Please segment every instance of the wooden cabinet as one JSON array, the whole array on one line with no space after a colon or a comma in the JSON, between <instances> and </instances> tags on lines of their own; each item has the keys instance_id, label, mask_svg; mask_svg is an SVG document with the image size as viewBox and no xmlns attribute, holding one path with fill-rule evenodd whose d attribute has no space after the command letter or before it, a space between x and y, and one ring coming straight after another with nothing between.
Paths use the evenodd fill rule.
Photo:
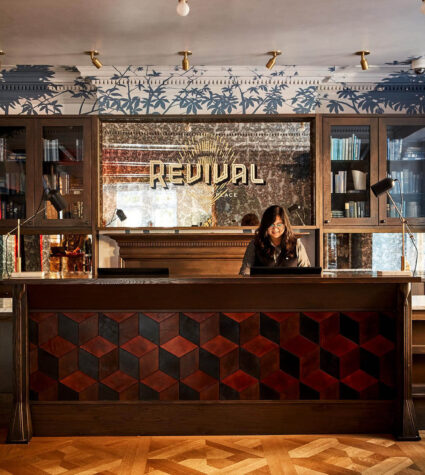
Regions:
<instances>
[{"instance_id":1,"label":"wooden cabinet","mask_svg":"<svg viewBox=\"0 0 425 475\"><path fill-rule=\"evenodd\" d=\"M91 171L92 119L84 117L71 118L67 117L34 117L30 118L0 118L0 227L6 231L12 228L18 218L24 220L39 211L38 217L24 225L26 229L35 228L89 228L91 223ZM43 191L47 189L58 189L68 204L63 212L57 213L50 203L42 201Z\"/></svg>"},{"instance_id":2,"label":"wooden cabinet","mask_svg":"<svg viewBox=\"0 0 425 475\"><path fill-rule=\"evenodd\" d=\"M378 181L378 120L374 118L345 118L334 117L324 118L323 127L323 142L324 224L349 226L358 225L376 225L378 218L378 203L371 193L370 185Z\"/></svg>"},{"instance_id":3,"label":"wooden cabinet","mask_svg":"<svg viewBox=\"0 0 425 475\"><path fill-rule=\"evenodd\" d=\"M412 387L412 394L414 399L419 427L425 429L425 295L413 296L412 301Z\"/></svg>"},{"instance_id":4,"label":"wooden cabinet","mask_svg":"<svg viewBox=\"0 0 425 475\"><path fill-rule=\"evenodd\" d=\"M392 197L411 225L425 225L425 118L384 118L379 120L379 146L380 154L379 163L380 177L390 176L397 181L396 186L391 192ZM399 224L399 219L395 207L386 195L381 195L379 199L379 224ZM400 197L403 196L403 203Z\"/></svg>"},{"instance_id":5,"label":"wooden cabinet","mask_svg":"<svg viewBox=\"0 0 425 475\"><path fill-rule=\"evenodd\" d=\"M398 226L400 222L396 209L389 198L384 194L377 199L370 190L371 185L388 176L396 180L396 185L390 192L397 206L412 226L420 226L425 224L425 118L396 117L387 118L369 117L323 117L323 181L324 225L329 227L340 226Z\"/></svg>"}]
</instances>

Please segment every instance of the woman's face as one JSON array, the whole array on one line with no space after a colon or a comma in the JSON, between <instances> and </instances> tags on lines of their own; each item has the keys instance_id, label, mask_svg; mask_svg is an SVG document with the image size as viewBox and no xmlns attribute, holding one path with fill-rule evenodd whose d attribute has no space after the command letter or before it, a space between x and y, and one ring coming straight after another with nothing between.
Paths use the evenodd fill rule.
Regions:
<instances>
[{"instance_id":1,"label":"woman's face","mask_svg":"<svg viewBox=\"0 0 425 475\"><path fill-rule=\"evenodd\" d=\"M271 241L276 241L280 239L284 232L285 228L285 227L282 220L280 216L277 216L274 222L267 230L267 235L273 240Z\"/></svg>"}]
</instances>

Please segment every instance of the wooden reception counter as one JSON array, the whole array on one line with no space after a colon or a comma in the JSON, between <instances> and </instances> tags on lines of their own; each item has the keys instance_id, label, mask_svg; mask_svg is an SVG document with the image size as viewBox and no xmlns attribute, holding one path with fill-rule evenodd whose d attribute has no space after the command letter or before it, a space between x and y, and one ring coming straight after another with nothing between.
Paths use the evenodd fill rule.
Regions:
<instances>
[{"instance_id":1,"label":"wooden reception counter","mask_svg":"<svg viewBox=\"0 0 425 475\"><path fill-rule=\"evenodd\" d=\"M378 277L370 273L337 272L319 277L132 278L45 280L6 280L1 283L2 296L13 296L15 320L15 404L8 441L26 443L33 436L106 435L344 433L393 433L401 440L418 440L411 394L411 283L420 280L412 277Z\"/></svg>"}]
</instances>

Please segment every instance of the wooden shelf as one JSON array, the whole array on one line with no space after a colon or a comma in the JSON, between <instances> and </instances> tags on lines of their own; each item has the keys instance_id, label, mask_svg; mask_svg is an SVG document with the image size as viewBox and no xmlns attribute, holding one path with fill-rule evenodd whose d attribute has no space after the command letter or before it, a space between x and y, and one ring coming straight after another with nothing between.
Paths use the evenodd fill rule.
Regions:
<instances>
[{"instance_id":1,"label":"wooden shelf","mask_svg":"<svg viewBox=\"0 0 425 475\"><path fill-rule=\"evenodd\" d=\"M412 396L416 398L417 397L425 397L425 384L413 384L412 387Z\"/></svg>"},{"instance_id":2,"label":"wooden shelf","mask_svg":"<svg viewBox=\"0 0 425 475\"><path fill-rule=\"evenodd\" d=\"M412 353L415 354L425 354L425 345L412 345Z\"/></svg>"}]
</instances>

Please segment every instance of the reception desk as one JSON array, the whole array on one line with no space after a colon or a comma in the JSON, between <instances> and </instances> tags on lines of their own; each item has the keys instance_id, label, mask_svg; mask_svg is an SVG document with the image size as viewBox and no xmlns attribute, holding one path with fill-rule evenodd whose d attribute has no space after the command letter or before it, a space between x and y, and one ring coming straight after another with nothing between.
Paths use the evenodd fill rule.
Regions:
<instances>
[{"instance_id":1,"label":"reception desk","mask_svg":"<svg viewBox=\"0 0 425 475\"><path fill-rule=\"evenodd\" d=\"M402 440L418 440L411 390L411 283L420 280L412 277L378 277L370 273L335 272L319 277L122 278L49 280L10 280L1 282L2 294L14 298L15 404L8 438L9 442L28 442L32 436L115 435L254 434L321 433L392 433Z\"/></svg>"}]
</instances>

